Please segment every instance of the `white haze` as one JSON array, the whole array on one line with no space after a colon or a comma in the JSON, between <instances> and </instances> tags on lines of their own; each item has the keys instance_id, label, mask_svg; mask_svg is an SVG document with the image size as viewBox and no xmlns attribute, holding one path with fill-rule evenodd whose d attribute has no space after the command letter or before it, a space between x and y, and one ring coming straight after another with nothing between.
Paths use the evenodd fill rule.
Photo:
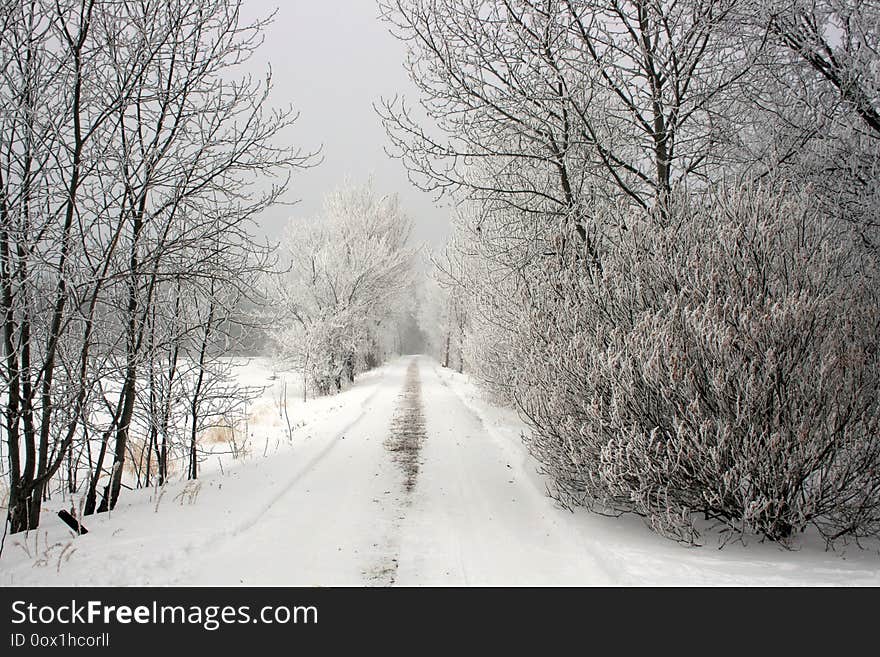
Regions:
<instances>
[{"instance_id":1,"label":"white haze","mask_svg":"<svg viewBox=\"0 0 880 657\"><path fill-rule=\"evenodd\" d=\"M288 142L306 150L321 148L323 162L317 167L294 177L288 196L289 201L300 201L293 207L278 206L265 212L260 219L267 236L278 237L290 217L313 217L319 213L323 197L347 179L358 185L371 177L378 193L398 193L403 208L414 220L414 239L432 244L442 243L448 231L449 208L434 203L431 195L422 192L410 185L403 165L386 154L387 138L372 105L380 98L403 94L414 101L416 94L402 66L404 48L388 32L378 18L378 10L374 0L334 0L327 2L292 0L278 4L277 0L247 0L244 4L244 23L266 16L277 10L273 23L265 30L265 42L245 67L248 72L262 74L271 66L274 88L270 98L272 106L293 106L300 114L299 121L284 135Z\"/></svg>"}]
</instances>

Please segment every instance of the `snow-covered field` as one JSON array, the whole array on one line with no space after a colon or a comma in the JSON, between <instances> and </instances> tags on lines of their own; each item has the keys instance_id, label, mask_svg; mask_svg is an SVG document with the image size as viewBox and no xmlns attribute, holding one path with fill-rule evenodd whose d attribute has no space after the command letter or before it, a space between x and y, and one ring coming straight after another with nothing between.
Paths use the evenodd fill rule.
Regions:
<instances>
[{"instance_id":1,"label":"snow-covered field","mask_svg":"<svg viewBox=\"0 0 880 657\"><path fill-rule=\"evenodd\" d=\"M718 538L708 534L705 548L683 548L652 533L636 518L610 518L559 509L546 494L546 485L519 439L525 427L512 412L486 403L466 377L444 369L429 357L405 357L363 376L342 395L303 402L289 389L293 441L287 439L287 424L276 403L282 378L271 380L271 365L256 359L240 373L249 384L270 386L253 407L248 431L253 437L249 456L234 461L227 455L206 462L199 483L171 482L163 490L126 491L114 513L85 519L89 534L74 538L54 514L70 503L48 502L40 531L7 537L0 565L1 585L686 585L880 585L880 553L876 544L828 551L808 537L795 551L764 543L731 544L718 551Z\"/></svg>"}]
</instances>

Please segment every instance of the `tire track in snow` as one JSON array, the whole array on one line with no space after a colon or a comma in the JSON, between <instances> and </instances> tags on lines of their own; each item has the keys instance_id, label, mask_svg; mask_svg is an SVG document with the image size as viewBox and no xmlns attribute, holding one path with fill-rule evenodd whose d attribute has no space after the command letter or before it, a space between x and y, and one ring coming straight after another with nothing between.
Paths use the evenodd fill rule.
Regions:
<instances>
[{"instance_id":1,"label":"tire track in snow","mask_svg":"<svg viewBox=\"0 0 880 657\"><path fill-rule=\"evenodd\" d=\"M408 367L402 397L395 415L392 421L390 434L384 443L386 450L392 453L393 459L404 475L404 488L407 494L412 492L418 476L420 463L419 458L420 449L426 434L421 395L421 385L417 360L413 360Z\"/></svg>"},{"instance_id":2,"label":"tire track in snow","mask_svg":"<svg viewBox=\"0 0 880 657\"><path fill-rule=\"evenodd\" d=\"M390 454L392 460L401 472L404 499L398 508L391 510L397 515L392 525L392 532L385 540L381 555L376 563L363 573L370 583L381 586L389 586L394 584L398 567L400 523L404 520L403 509L410 504L410 496L416 484L421 463L420 454L422 444L426 436L426 432L421 393L421 384L417 359L413 359L408 366L403 388L396 411L390 425L390 432L384 443L384 447Z\"/></svg>"},{"instance_id":3,"label":"tire track in snow","mask_svg":"<svg viewBox=\"0 0 880 657\"><path fill-rule=\"evenodd\" d=\"M226 537L234 537L248 530L258 523L299 481L310 473L320 462L324 460L339 443L344 436L367 415L367 407L380 391L382 386L377 385L367 398L363 400L357 416L336 432L325 447L298 470L295 475L288 480L254 515L238 524L232 531L227 533Z\"/></svg>"}]
</instances>

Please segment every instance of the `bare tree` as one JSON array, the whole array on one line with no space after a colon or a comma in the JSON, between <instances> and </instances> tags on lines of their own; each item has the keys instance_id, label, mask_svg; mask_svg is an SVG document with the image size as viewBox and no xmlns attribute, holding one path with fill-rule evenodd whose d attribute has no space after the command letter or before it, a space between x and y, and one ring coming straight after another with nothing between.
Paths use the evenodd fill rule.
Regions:
<instances>
[{"instance_id":1,"label":"bare tree","mask_svg":"<svg viewBox=\"0 0 880 657\"><path fill-rule=\"evenodd\" d=\"M728 0L673 0L596 2L564 0L515 0L471 2L396 0L380 3L393 33L408 44L407 69L421 93L424 113L437 130L431 130L398 99L384 101L380 111L398 154L403 158L415 181L426 189L464 193L467 197L515 211L527 221L538 216L571 219L580 241L588 239L590 198L611 194L643 208L664 199L677 184L709 180L717 173L719 152L727 142L731 113L726 111L747 74L752 53L733 48L724 23L737 4Z\"/></svg>"},{"instance_id":2,"label":"bare tree","mask_svg":"<svg viewBox=\"0 0 880 657\"><path fill-rule=\"evenodd\" d=\"M122 79L117 87L93 86L95 75L102 75L101 52L93 46L102 29L93 1L53 3L6 3L3 8L3 98L6 105L3 112L0 255L3 283L4 333L5 426L10 467L10 501L8 518L12 532L37 527L45 485L59 468L72 441L90 389L89 365L96 292L85 276L90 260L80 247L82 233L94 229L93 217L83 217L80 210L89 178L96 177L107 133L112 132L112 112L133 91L132 76ZM74 378L58 381L65 358L73 367ZM95 257L109 259L106 252Z\"/></svg>"},{"instance_id":3,"label":"bare tree","mask_svg":"<svg viewBox=\"0 0 880 657\"><path fill-rule=\"evenodd\" d=\"M291 171L308 164L309 156L275 144L275 138L296 116L290 111L272 112L264 109L270 80L231 80L228 71L255 51L265 22L241 25L237 0L218 0L193 6L183 2L38 1L2 4L0 18L4 28L0 41L3 110L0 119L0 275L2 279L4 427L10 470L9 523L13 532L36 527L47 484L60 467L78 441L77 460L86 457L90 465L85 510L94 511L107 452L113 452L109 485L99 508L112 508L118 498L137 396L150 343L148 328L158 305L169 298L159 291L183 279L189 288L243 293L254 287L248 273L271 266L271 247L252 238L253 217L283 194ZM255 191L252 184L259 176L279 175L277 183L266 192ZM219 252L230 256L228 268L217 267Z\"/></svg>"},{"instance_id":4,"label":"bare tree","mask_svg":"<svg viewBox=\"0 0 880 657\"><path fill-rule=\"evenodd\" d=\"M119 216L130 227L126 237L128 252L124 292L125 324L125 356L124 375L115 405L117 411L106 431L114 433L114 459L109 493L98 509L113 508L119 495L129 429L134 410L139 367L142 360L146 322L158 285L181 276L208 290L209 307L202 318L205 344L217 318L212 304L219 283L247 285L244 273L265 267L270 249L255 242L250 232L252 217L276 201L287 185L285 179L267 192L254 194L251 184L255 175L277 173L306 164L308 156L274 145L274 137L296 117L289 111L268 113L263 110L270 83L250 79L228 82L222 72L246 59L259 44L263 23L240 25L238 2L220 1L196 7L183 3L160 3L163 12L157 17L149 8L138 19L160 26L164 17L163 53L142 80L136 101L120 109L120 129L124 156L119 164L126 194ZM217 268L221 257L248 264Z\"/></svg>"}]
</instances>

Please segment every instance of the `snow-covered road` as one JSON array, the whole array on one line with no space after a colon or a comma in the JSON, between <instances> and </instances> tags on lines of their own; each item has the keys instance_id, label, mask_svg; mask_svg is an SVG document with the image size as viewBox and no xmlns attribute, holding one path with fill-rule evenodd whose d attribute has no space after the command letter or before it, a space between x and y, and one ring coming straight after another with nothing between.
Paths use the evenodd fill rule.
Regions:
<instances>
[{"instance_id":1,"label":"snow-covered road","mask_svg":"<svg viewBox=\"0 0 880 657\"><path fill-rule=\"evenodd\" d=\"M443 378L435 361L426 360L420 364L426 430L420 474L402 521L397 582L404 585L440 584L463 585L545 584L550 585L605 584L611 581L600 562L584 549L564 521L572 518L554 507L544 491L523 468L523 460L516 450L505 450L504 441L496 440L481 418L465 404L452 386Z\"/></svg>"},{"instance_id":2,"label":"snow-covered road","mask_svg":"<svg viewBox=\"0 0 880 657\"><path fill-rule=\"evenodd\" d=\"M480 419L441 377L433 360L414 357L391 366L359 413L304 469L293 472L283 491L251 522L203 553L178 574L179 581L195 584L300 584L304 585L389 584L413 585L530 584L602 584L610 581L600 564L589 557L560 520L550 501L488 435ZM395 433L411 433L414 410L419 410L424 419L424 436L402 450ZM413 384L419 389L416 409L410 408Z\"/></svg>"},{"instance_id":3,"label":"snow-covered road","mask_svg":"<svg viewBox=\"0 0 880 657\"><path fill-rule=\"evenodd\" d=\"M203 553L179 575L179 581L195 584L314 585L348 585L364 583L390 583L393 579L404 497L402 479L384 445L405 379L406 364L402 362L389 369L347 424L332 435L320 451L303 466L294 465L280 494L269 501L251 522Z\"/></svg>"},{"instance_id":4,"label":"snow-covered road","mask_svg":"<svg viewBox=\"0 0 880 657\"><path fill-rule=\"evenodd\" d=\"M348 392L300 405L294 412L302 421L291 446L280 448L264 418L265 448L245 461L206 471L199 483L173 482L166 491L131 491L114 514L87 518L89 534L72 539L53 515L54 504L48 504L40 532L9 537L0 564L0 584L36 584L335 585L518 585L695 584L699 585L880 584L880 558L875 549L826 552L813 546L794 552L763 544L687 549L653 534L636 518L604 518L580 511L573 514L555 507L518 434L525 428L511 412L486 403L466 377L450 371L426 356L405 357L362 377Z\"/></svg>"}]
</instances>

